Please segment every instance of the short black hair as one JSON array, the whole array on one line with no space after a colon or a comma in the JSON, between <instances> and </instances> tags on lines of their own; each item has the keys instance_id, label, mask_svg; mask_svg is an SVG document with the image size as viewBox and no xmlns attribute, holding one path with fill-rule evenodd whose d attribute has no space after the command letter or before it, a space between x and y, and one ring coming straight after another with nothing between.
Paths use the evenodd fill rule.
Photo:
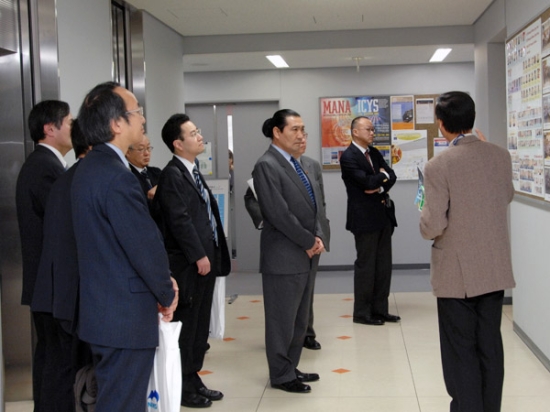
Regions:
<instances>
[{"instance_id":1,"label":"short black hair","mask_svg":"<svg viewBox=\"0 0 550 412\"><path fill-rule=\"evenodd\" d=\"M63 119L70 114L70 108L67 102L56 100L45 100L35 105L30 112L28 120L28 124L32 140L36 143L44 139L44 126L48 124L54 124L56 128L60 128L63 122Z\"/></svg>"},{"instance_id":2,"label":"short black hair","mask_svg":"<svg viewBox=\"0 0 550 412\"><path fill-rule=\"evenodd\" d=\"M473 129L475 118L475 104L472 98L467 93L458 91L451 91L443 94L439 96L435 109L435 112L437 119L441 120L445 129L450 133L463 133Z\"/></svg>"},{"instance_id":3,"label":"short black hair","mask_svg":"<svg viewBox=\"0 0 550 412\"><path fill-rule=\"evenodd\" d=\"M262 131L264 135L269 138L273 139L273 128L276 127L282 132L287 124L286 117L302 117L298 113L290 109L282 109L274 113L273 117L265 120L262 127Z\"/></svg>"},{"instance_id":4,"label":"short black hair","mask_svg":"<svg viewBox=\"0 0 550 412\"><path fill-rule=\"evenodd\" d=\"M94 87L86 96L80 108L78 116L81 130L85 135L90 145L94 146L98 144L112 141L114 137L111 131L111 120L117 120L122 117L128 123L127 109L123 99L120 95L114 92L115 88L120 87L119 83L113 82L105 82Z\"/></svg>"},{"instance_id":5,"label":"short black hair","mask_svg":"<svg viewBox=\"0 0 550 412\"><path fill-rule=\"evenodd\" d=\"M178 139L182 138L181 133L181 125L191 120L188 115L182 113L178 113L173 115L167 120L162 129L161 134L163 141L171 152L174 153L174 147L173 142Z\"/></svg>"},{"instance_id":6,"label":"short black hair","mask_svg":"<svg viewBox=\"0 0 550 412\"><path fill-rule=\"evenodd\" d=\"M86 154L89 149L90 144L89 146L86 136L82 133L78 119L73 119L71 130L71 139L74 152L77 158L82 155Z\"/></svg>"}]
</instances>

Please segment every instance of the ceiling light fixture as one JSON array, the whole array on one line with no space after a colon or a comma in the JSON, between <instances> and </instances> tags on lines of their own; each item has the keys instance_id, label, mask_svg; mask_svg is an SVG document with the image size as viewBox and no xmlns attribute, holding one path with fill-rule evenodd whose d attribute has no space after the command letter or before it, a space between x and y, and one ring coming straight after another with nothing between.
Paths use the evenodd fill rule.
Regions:
<instances>
[{"instance_id":1,"label":"ceiling light fixture","mask_svg":"<svg viewBox=\"0 0 550 412\"><path fill-rule=\"evenodd\" d=\"M355 61L356 65L356 71L359 72L360 72L360 67L359 62L364 59L361 57L353 57L351 58Z\"/></svg>"},{"instance_id":2,"label":"ceiling light fixture","mask_svg":"<svg viewBox=\"0 0 550 412\"><path fill-rule=\"evenodd\" d=\"M279 68L288 68L289 66L283 58L279 55L269 55L265 57L276 67Z\"/></svg>"},{"instance_id":3,"label":"ceiling light fixture","mask_svg":"<svg viewBox=\"0 0 550 412\"><path fill-rule=\"evenodd\" d=\"M444 60L451 51L453 49L449 48L440 48L435 51L435 52L429 61L430 62L440 62Z\"/></svg>"}]
</instances>

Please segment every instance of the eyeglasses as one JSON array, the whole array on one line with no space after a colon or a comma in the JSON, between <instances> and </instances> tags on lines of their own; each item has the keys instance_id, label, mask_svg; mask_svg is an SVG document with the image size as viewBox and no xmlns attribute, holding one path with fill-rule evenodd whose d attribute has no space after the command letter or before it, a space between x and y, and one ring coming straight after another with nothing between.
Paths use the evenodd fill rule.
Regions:
<instances>
[{"instance_id":1,"label":"eyeglasses","mask_svg":"<svg viewBox=\"0 0 550 412\"><path fill-rule=\"evenodd\" d=\"M375 133L376 129L374 128L358 128L355 130L365 130L369 132Z\"/></svg>"},{"instance_id":2,"label":"eyeglasses","mask_svg":"<svg viewBox=\"0 0 550 412\"><path fill-rule=\"evenodd\" d=\"M129 150L135 151L141 153L145 152L149 152L149 153L153 151L154 147L150 146L149 147L139 148L140 149L129 148Z\"/></svg>"},{"instance_id":3,"label":"eyeglasses","mask_svg":"<svg viewBox=\"0 0 550 412\"><path fill-rule=\"evenodd\" d=\"M139 107L139 108L132 110L126 111L125 114L130 114L137 113L142 116L144 116L144 111L143 107Z\"/></svg>"},{"instance_id":4,"label":"eyeglasses","mask_svg":"<svg viewBox=\"0 0 550 412\"><path fill-rule=\"evenodd\" d=\"M198 135L201 135L201 130L202 129L198 128L195 130L190 132L190 136L194 138L195 137Z\"/></svg>"}]
</instances>

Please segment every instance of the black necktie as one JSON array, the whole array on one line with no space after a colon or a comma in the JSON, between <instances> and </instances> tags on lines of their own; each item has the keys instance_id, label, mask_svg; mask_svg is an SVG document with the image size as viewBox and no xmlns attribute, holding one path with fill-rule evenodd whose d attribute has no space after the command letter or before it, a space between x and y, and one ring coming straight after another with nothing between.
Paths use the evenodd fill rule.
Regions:
<instances>
[{"instance_id":1,"label":"black necktie","mask_svg":"<svg viewBox=\"0 0 550 412\"><path fill-rule=\"evenodd\" d=\"M145 179L147 183L148 187L148 190L152 188L152 183L147 172L147 169L145 168L144 167L140 173Z\"/></svg>"}]
</instances>

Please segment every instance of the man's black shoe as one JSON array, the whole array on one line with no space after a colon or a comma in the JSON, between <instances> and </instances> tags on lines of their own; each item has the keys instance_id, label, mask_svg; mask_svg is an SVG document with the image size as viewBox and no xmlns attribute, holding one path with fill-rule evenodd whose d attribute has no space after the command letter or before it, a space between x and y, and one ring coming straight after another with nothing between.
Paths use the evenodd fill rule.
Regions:
<instances>
[{"instance_id":1,"label":"man's black shoe","mask_svg":"<svg viewBox=\"0 0 550 412\"><path fill-rule=\"evenodd\" d=\"M311 387L302 383L297 379L291 381L282 383L280 384L271 384L272 388L279 389L289 392L294 393L308 393L311 391Z\"/></svg>"},{"instance_id":2,"label":"man's black shoe","mask_svg":"<svg viewBox=\"0 0 550 412\"><path fill-rule=\"evenodd\" d=\"M316 338L309 336L305 338L304 345L303 345L306 349L315 350L320 350L321 348L321 346L319 342L314 339Z\"/></svg>"},{"instance_id":3,"label":"man's black shoe","mask_svg":"<svg viewBox=\"0 0 550 412\"><path fill-rule=\"evenodd\" d=\"M397 323L398 322L401 320L400 316L394 315L387 313L389 314L381 315L373 315L377 318L384 321L385 322Z\"/></svg>"},{"instance_id":4,"label":"man's black shoe","mask_svg":"<svg viewBox=\"0 0 550 412\"><path fill-rule=\"evenodd\" d=\"M301 382L312 382L317 381L321 378L320 377L317 373L306 373L302 372L297 369L295 370L296 376L296 378Z\"/></svg>"},{"instance_id":5,"label":"man's black shoe","mask_svg":"<svg viewBox=\"0 0 550 412\"><path fill-rule=\"evenodd\" d=\"M379 326L384 325L384 320L378 318L370 317L353 317L353 322L356 323L368 325L372 325Z\"/></svg>"},{"instance_id":6,"label":"man's black shoe","mask_svg":"<svg viewBox=\"0 0 550 412\"><path fill-rule=\"evenodd\" d=\"M202 387L197 390L198 394L202 395L204 397L212 401L216 401L221 400L224 396L222 392L216 390L212 390L205 387Z\"/></svg>"},{"instance_id":7,"label":"man's black shoe","mask_svg":"<svg viewBox=\"0 0 550 412\"><path fill-rule=\"evenodd\" d=\"M206 408L212 406L212 401L203 396L197 393L187 393L182 396L181 405L185 407L194 408Z\"/></svg>"}]
</instances>

